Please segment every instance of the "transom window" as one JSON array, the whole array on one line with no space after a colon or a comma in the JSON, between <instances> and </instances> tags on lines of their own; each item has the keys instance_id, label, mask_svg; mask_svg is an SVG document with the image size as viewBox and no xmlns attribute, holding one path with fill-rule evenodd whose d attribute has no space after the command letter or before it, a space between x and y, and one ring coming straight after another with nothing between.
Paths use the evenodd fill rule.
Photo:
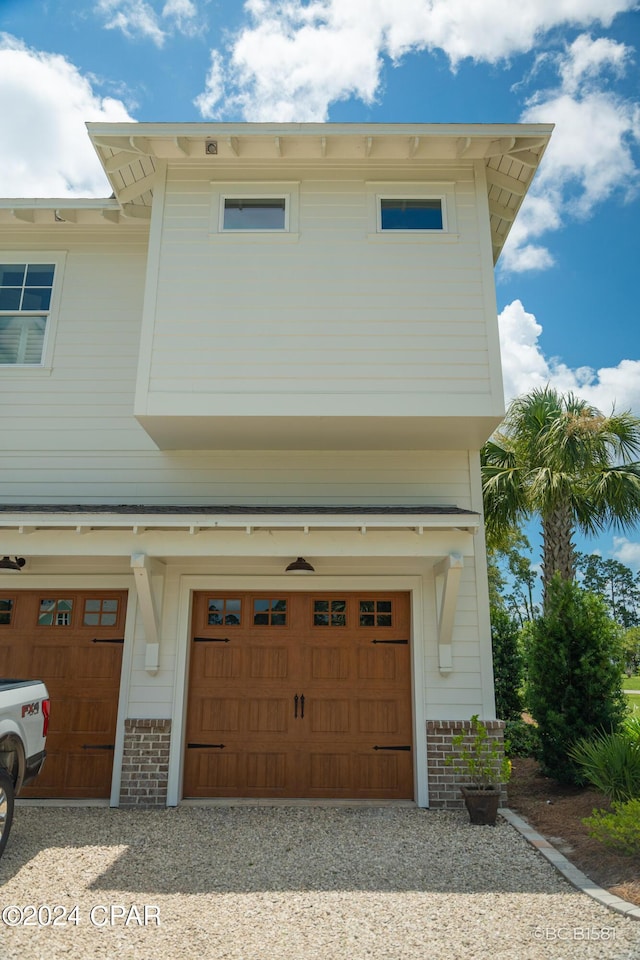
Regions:
<instances>
[{"instance_id":1,"label":"transom window","mask_svg":"<svg viewBox=\"0 0 640 960\"><path fill-rule=\"evenodd\" d=\"M313 605L313 625L317 626L346 627L346 600L342 599L329 599L327 600L314 600Z\"/></svg>"},{"instance_id":2,"label":"transom window","mask_svg":"<svg viewBox=\"0 0 640 960\"><path fill-rule=\"evenodd\" d=\"M105 599L95 598L95 599L85 599L83 624L87 626L112 626L116 624L118 612L118 600L113 598Z\"/></svg>"},{"instance_id":3,"label":"transom window","mask_svg":"<svg viewBox=\"0 0 640 960\"><path fill-rule=\"evenodd\" d=\"M7 598L0 598L0 626L5 625L10 625L13 611L14 603L13 599Z\"/></svg>"},{"instance_id":4,"label":"transom window","mask_svg":"<svg viewBox=\"0 0 640 960\"><path fill-rule=\"evenodd\" d=\"M380 202L380 230L443 230L443 212L441 199L406 199L402 198L386 199L382 198Z\"/></svg>"},{"instance_id":5,"label":"transom window","mask_svg":"<svg viewBox=\"0 0 640 960\"><path fill-rule=\"evenodd\" d=\"M254 598L254 625L285 626L287 621L287 599L270 599Z\"/></svg>"},{"instance_id":6,"label":"transom window","mask_svg":"<svg viewBox=\"0 0 640 960\"><path fill-rule=\"evenodd\" d=\"M49 263L0 263L0 365L39 365L42 359L46 327L50 312L55 270L55 264Z\"/></svg>"},{"instance_id":7,"label":"transom window","mask_svg":"<svg viewBox=\"0 0 640 960\"><path fill-rule=\"evenodd\" d=\"M241 625L241 600L238 598L209 598L207 606L207 625Z\"/></svg>"},{"instance_id":8,"label":"transom window","mask_svg":"<svg viewBox=\"0 0 640 960\"><path fill-rule=\"evenodd\" d=\"M365 627L388 627L392 626L392 600L372 600L360 600L359 605L359 614L360 626Z\"/></svg>"},{"instance_id":9,"label":"transom window","mask_svg":"<svg viewBox=\"0 0 640 960\"><path fill-rule=\"evenodd\" d=\"M69 626L71 622L73 607L73 599L52 599L46 598L40 600L38 624L44 626Z\"/></svg>"},{"instance_id":10,"label":"transom window","mask_svg":"<svg viewBox=\"0 0 640 960\"><path fill-rule=\"evenodd\" d=\"M237 198L225 197L223 204L222 229L226 231L283 231L287 229L287 209L286 198L282 197L256 198Z\"/></svg>"}]
</instances>

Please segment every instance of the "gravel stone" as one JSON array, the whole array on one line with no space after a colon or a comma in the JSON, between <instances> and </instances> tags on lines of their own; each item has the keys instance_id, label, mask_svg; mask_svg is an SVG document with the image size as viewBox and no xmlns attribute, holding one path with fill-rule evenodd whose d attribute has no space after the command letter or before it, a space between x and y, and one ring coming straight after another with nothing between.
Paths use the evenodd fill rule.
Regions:
<instances>
[{"instance_id":1,"label":"gravel stone","mask_svg":"<svg viewBox=\"0 0 640 960\"><path fill-rule=\"evenodd\" d=\"M569 885L510 825L501 821L495 828L471 826L465 814L396 807L185 806L168 810L124 810L90 807L18 807L10 841L0 864L0 957L4 960L300 960L582 960L639 960L640 923L613 913ZM45 908L57 905L66 912L53 925ZM77 925L66 919L77 904ZM144 924L144 907L153 908Z\"/></svg>"}]
</instances>

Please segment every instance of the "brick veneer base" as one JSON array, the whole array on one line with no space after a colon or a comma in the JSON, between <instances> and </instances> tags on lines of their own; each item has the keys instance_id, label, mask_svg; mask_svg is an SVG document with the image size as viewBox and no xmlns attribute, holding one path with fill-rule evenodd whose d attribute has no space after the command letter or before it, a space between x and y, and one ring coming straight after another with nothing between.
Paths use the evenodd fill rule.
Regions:
<instances>
[{"instance_id":1,"label":"brick veneer base","mask_svg":"<svg viewBox=\"0 0 640 960\"><path fill-rule=\"evenodd\" d=\"M471 731L471 721L439 721L427 721L427 759L429 794L429 804L430 808L458 809L463 807L464 802L460 795L459 785L465 783L465 778L454 773L454 768L446 764L446 759L459 751L452 745L452 738L464 731ZM497 741L501 754L503 750L504 721L483 721L490 739Z\"/></svg>"},{"instance_id":2,"label":"brick veneer base","mask_svg":"<svg viewBox=\"0 0 640 960\"><path fill-rule=\"evenodd\" d=\"M139 719L126 719L125 724L125 735L120 794L120 807L138 806L153 807L166 806L171 724L171 720Z\"/></svg>"}]
</instances>

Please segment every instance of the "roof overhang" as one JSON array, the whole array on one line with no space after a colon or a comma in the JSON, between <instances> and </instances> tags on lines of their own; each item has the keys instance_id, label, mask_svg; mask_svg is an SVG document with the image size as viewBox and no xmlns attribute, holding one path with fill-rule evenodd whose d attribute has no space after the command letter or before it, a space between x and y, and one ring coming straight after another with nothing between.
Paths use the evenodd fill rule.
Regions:
<instances>
[{"instance_id":1,"label":"roof overhang","mask_svg":"<svg viewBox=\"0 0 640 960\"><path fill-rule=\"evenodd\" d=\"M408 172L441 161L481 161L485 166L494 260L498 257L550 139L553 124L384 124L136 123L88 123L89 134L114 193L110 200L0 200L0 223L13 220L25 223L144 223L150 216L156 172L159 160L177 164L206 164L213 177L254 177L268 165L284 174L291 168L365 168L367 176L384 176L384 168L406 166Z\"/></svg>"},{"instance_id":2,"label":"roof overhang","mask_svg":"<svg viewBox=\"0 0 640 960\"><path fill-rule=\"evenodd\" d=\"M249 533L259 530L295 530L307 533L312 530L356 530L362 532L369 530L411 530L419 535L433 530L457 530L475 534L482 522L478 513L453 506L295 506L165 507L154 510L134 505L116 506L104 505L96 506L62 505L29 506L0 506L0 529L13 531L27 535L38 531L67 530L81 535L98 531L125 530L138 534L150 531L180 531L194 535L209 530L239 530Z\"/></svg>"}]
</instances>

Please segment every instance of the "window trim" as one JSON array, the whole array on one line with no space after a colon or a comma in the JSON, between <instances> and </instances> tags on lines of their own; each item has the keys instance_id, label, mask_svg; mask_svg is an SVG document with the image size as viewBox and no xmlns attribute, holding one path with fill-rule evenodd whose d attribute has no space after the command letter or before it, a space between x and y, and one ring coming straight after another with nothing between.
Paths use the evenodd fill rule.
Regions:
<instances>
[{"instance_id":1,"label":"window trim","mask_svg":"<svg viewBox=\"0 0 640 960\"><path fill-rule=\"evenodd\" d=\"M0 261L7 264L22 263L33 265L48 263L54 264L54 274L50 304L48 311L20 311L12 310L0 311L0 317L9 316L45 316L46 320L40 363L3 363L0 359L0 371L3 376L9 371L32 372L51 369L61 299L63 275L66 262L66 251L28 250L30 251L0 251Z\"/></svg>"},{"instance_id":2,"label":"window trim","mask_svg":"<svg viewBox=\"0 0 640 960\"><path fill-rule=\"evenodd\" d=\"M297 241L299 220L299 181L212 181L212 191L210 211L209 238L226 243L241 242L280 242ZM270 199L285 200L285 224L283 228L268 229L230 229L224 227L225 200L249 200Z\"/></svg>"},{"instance_id":3,"label":"window trim","mask_svg":"<svg viewBox=\"0 0 640 960\"><path fill-rule=\"evenodd\" d=\"M457 227L455 187L455 181L367 181L369 205L369 226L368 239L385 242L450 242L458 240ZM440 200L442 215L442 228L420 229L382 229L381 200Z\"/></svg>"}]
</instances>

